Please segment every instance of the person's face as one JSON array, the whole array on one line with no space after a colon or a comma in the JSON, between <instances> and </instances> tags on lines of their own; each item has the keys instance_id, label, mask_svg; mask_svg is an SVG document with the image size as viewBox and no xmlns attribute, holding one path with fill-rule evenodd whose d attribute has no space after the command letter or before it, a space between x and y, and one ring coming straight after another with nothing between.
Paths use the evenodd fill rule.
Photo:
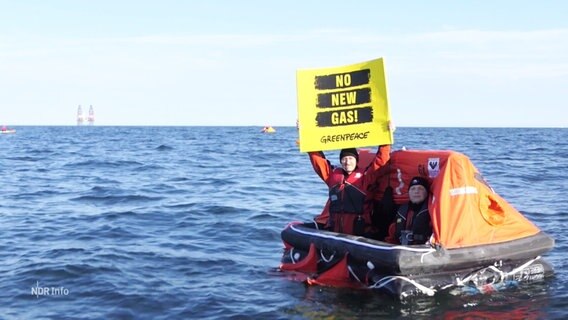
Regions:
<instances>
[{"instance_id":1,"label":"person's face","mask_svg":"<svg viewBox=\"0 0 568 320\"><path fill-rule=\"evenodd\" d=\"M409 188L409 198L412 203L419 203L425 200L427 196L427 190L421 185L414 185Z\"/></svg>"},{"instance_id":2,"label":"person's face","mask_svg":"<svg viewBox=\"0 0 568 320\"><path fill-rule=\"evenodd\" d=\"M349 174L355 170L357 162L356 158L353 156L347 155L342 158L341 161L342 168Z\"/></svg>"}]
</instances>

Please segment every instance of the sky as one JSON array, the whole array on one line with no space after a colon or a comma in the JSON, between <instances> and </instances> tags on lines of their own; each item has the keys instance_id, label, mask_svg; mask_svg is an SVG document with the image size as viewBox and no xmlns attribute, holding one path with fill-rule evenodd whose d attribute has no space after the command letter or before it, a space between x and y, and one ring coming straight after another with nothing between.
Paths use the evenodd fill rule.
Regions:
<instances>
[{"instance_id":1,"label":"sky","mask_svg":"<svg viewBox=\"0 0 568 320\"><path fill-rule=\"evenodd\" d=\"M78 105L86 112L93 105L97 125L214 126L294 126L297 118L296 70L335 67L384 58L391 115L396 126L441 127L568 127L568 1L505 0L493 1L368 1L302 0L276 1L228 0L188 1L24 0L20 1L0 0L0 125L75 125Z\"/></svg>"}]
</instances>

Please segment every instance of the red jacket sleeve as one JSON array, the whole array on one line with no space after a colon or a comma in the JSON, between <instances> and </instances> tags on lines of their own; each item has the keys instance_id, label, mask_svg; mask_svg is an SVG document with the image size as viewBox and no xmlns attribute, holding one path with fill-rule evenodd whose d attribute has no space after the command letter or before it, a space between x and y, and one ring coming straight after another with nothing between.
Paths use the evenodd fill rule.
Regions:
<instances>
[{"instance_id":1,"label":"red jacket sleeve","mask_svg":"<svg viewBox=\"0 0 568 320\"><path fill-rule=\"evenodd\" d=\"M377 152L373 161L365 170L365 175L366 185L373 185L383 172L379 170L390 160L390 156L391 146L389 145L383 145L379 146Z\"/></svg>"},{"instance_id":2,"label":"red jacket sleeve","mask_svg":"<svg viewBox=\"0 0 568 320\"><path fill-rule=\"evenodd\" d=\"M390 159L391 145L382 145L378 147L377 153L372 164L372 166L371 170L375 171L379 169L385 165Z\"/></svg>"},{"instance_id":3,"label":"red jacket sleeve","mask_svg":"<svg viewBox=\"0 0 568 320\"><path fill-rule=\"evenodd\" d=\"M331 174L333 168L331 164L325 157L324 152L318 151L320 152L310 152L308 153L312 166L314 170L323 181L327 183L327 181Z\"/></svg>"}]
</instances>

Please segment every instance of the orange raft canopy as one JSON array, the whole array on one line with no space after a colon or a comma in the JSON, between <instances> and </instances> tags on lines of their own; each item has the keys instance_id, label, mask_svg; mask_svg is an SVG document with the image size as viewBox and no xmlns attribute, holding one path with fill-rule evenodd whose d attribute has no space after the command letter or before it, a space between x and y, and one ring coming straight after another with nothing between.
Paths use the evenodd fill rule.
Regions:
<instances>
[{"instance_id":1,"label":"orange raft canopy","mask_svg":"<svg viewBox=\"0 0 568 320\"><path fill-rule=\"evenodd\" d=\"M408 201L408 184L413 176L422 176L429 180L432 194L429 200L429 206L433 227L433 233L432 244L438 244L447 249L459 248L479 245L500 243L537 234L540 230L493 190L485 181L479 171L466 155L453 151L396 151L391 154L390 164L385 168L386 172L379 186L379 190L383 190L390 185L393 190L394 203L400 204ZM364 156L365 160L373 155L366 152ZM378 198L383 196L379 191Z\"/></svg>"}]
</instances>

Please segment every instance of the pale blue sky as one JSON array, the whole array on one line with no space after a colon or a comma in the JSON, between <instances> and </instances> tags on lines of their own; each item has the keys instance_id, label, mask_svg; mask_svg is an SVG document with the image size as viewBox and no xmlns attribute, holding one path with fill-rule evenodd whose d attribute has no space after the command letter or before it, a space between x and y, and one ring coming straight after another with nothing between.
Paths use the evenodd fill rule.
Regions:
<instances>
[{"instance_id":1,"label":"pale blue sky","mask_svg":"<svg viewBox=\"0 0 568 320\"><path fill-rule=\"evenodd\" d=\"M0 125L74 125L77 106L94 106L97 125L254 125L293 126L297 117L296 69L340 66L384 57L392 117L398 126L568 127L568 1L556 1L279 1L139 1L57 1L0 1Z\"/></svg>"}]
</instances>

